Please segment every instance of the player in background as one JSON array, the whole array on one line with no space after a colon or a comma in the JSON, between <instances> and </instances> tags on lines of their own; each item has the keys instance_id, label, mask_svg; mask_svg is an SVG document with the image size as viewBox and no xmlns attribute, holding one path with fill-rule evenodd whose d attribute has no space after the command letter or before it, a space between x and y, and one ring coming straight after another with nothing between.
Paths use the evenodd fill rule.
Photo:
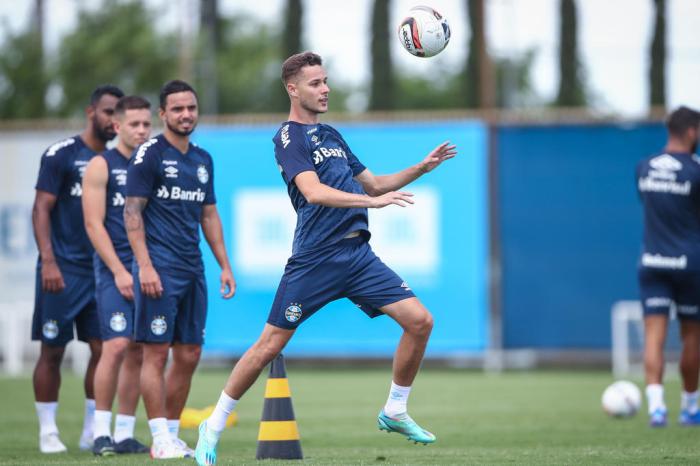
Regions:
<instances>
[{"instance_id":1,"label":"player in background","mask_svg":"<svg viewBox=\"0 0 700 466\"><path fill-rule=\"evenodd\" d=\"M396 321L404 330L394 357L393 378L387 402L377 418L380 429L400 433L417 442L433 443L436 436L420 427L407 415L407 403L412 384L420 366L433 324L432 316L402 279L375 256L368 243L369 238L367 208L381 208L392 204L404 207L413 203L412 194L398 190L456 155L455 147L446 142L436 147L422 162L392 175L375 176L356 157L340 134L331 126L319 123L319 115L327 111L329 89L321 58L310 51L289 57L282 66L282 79L291 100L289 121L285 122L273 139L276 159L297 216L292 255L287 264L266 324L257 342L250 347L234 367L212 415L200 425L195 457L199 464L215 464L216 446L227 417L264 368L285 346L299 325L327 303L343 297L349 298L370 317L386 314Z\"/></svg>"},{"instance_id":2,"label":"player in background","mask_svg":"<svg viewBox=\"0 0 700 466\"><path fill-rule=\"evenodd\" d=\"M134 438L135 413L140 393L139 384L142 355L142 345L132 341L134 328L133 281L131 274L133 256L128 241L123 220L128 162L134 150L149 138L151 129L151 115L150 104L146 99L136 96L126 96L119 99L115 108L114 128L118 138L117 146L91 159L83 178L83 193L82 202L86 231L95 250L94 263L97 307L101 328L102 350L95 374L95 413L93 454L105 456L117 453L146 453L149 449ZM119 407L115 422L114 436L111 435L112 404L117 391Z\"/></svg>"},{"instance_id":3,"label":"player in background","mask_svg":"<svg viewBox=\"0 0 700 466\"><path fill-rule=\"evenodd\" d=\"M685 107L681 107L671 113L667 119L668 141L662 153L645 159L638 164L636 173L638 190L643 204L644 216L643 244L638 273L641 299L644 312L645 342L644 353L649 422L652 427L664 427L667 423L667 410L664 400L663 376L664 364L664 349L670 312L674 306L680 323L682 346L680 369L683 387L679 420L680 425L700 425L700 413L698 409L698 375L700 367L700 160L695 153L700 132L700 113Z\"/></svg>"},{"instance_id":4,"label":"player in background","mask_svg":"<svg viewBox=\"0 0 700 466\"><path fill-rule=\"evenodd\" d=\"M214 169L211 156L204 150L190 143L190 135L195 129L198 118L197 94L186 82L176 80L165 83L160 94L160 117L164 124L164 133L141 145L128 165L127 194L124 215L127 234L136 260L133 271L136 312L135 340L144 342L141 389L153 439L151 454L153 458L176 458L192 456L193 452L178 436L179 420L189 392L192 375L199 361L203 342L207 307L207 293L199 241L199 225L221 269L221 293L224 298L231 298L235 291L235 283L225 247L214 191ZM167 373L163 375L170 347L173 359Z\"/></svg>"},{"instance_id":5,"label":"player in background","mask_svg":"<svg viewBox=\"0 0 700 466\"><path fill-rule=\"evenodd\" d=\"M94 374L101 347L99 323L97 318L94 295L93 250L84 228L81 204L82 176L89 161L96 153L104 151L106 143L114 138L113 115L116 104L124 93L115 86L105 85L94 89L86 110L87 123L82 133L59 142L48 148L41 160L32 215L33 229L39 252L36 277L35 302L32 329L32 339L41 341L40 355L33 374L33 382L37 412L40 428L39 443L41 453L65 452L66 448L60 439L55 419L61 378L60 368L67 343L73 339L75 324L78 339L89 344L91 355L85 376L84 389L86 394L84 425L79 444L81 449L87 450L92 447L94 405Z\"/></svg>"}]
</instances>

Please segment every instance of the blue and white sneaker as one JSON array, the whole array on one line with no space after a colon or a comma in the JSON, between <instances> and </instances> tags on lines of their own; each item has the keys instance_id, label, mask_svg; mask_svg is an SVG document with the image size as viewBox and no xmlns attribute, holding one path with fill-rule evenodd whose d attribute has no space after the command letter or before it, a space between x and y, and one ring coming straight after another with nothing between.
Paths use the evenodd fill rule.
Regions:
<instances>
[{"instance_id":1,"label":"blue and white sneaker","mask_svg":"<svg viewBox=\"0 0 700 466\"><path fill-rule=\"evenodd\" d=\"M667 423L667 410L659 408L650 414L649 425L650 427L655 428L666 427Z\"/></svg>"},{"instance_id":2,"label":"blue and white sneaker","mask_svg":"<svg viewBox=\"0 0 700 466\"><path fill-rule=\"evenodd\" d=\"M199 436L194 455L195 460L199 466L210 466L216 464L216 449L220 434L214 432L207 428L206 419L199 424Z\"/></svg>"},{"instance_id":3,"label":"blue and white sneaker","mask_svg":"<svg viewBox=\"0 0 700 466\"><path fill-rule=\"evenodd\" d=\"M700 426L700 410L692 414L687 410L683 409L681 412L679 418L679 424L682 426Z\"/></svg>"},{"instance_id":4,"label":"blue and white sneaker","mask_svg":"<svg viewBox=\"0 0 700 466\"><path fill-rule=\"evenodd\" d=\"M390 432L395 432L406 436L408 440L416 443L421 443L425 445L436 442L436 436L430 432L421 428L407 413L398 418L393 418L386 415L382 409L377 417L378 429Z\"/></svg>"}]
</instances>

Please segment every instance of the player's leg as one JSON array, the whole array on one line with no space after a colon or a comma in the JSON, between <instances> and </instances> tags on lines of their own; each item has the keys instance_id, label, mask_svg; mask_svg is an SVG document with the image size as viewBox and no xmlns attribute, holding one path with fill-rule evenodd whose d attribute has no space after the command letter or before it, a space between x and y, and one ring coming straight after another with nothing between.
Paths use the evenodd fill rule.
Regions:
<instances>
[{"instance_id":1,"label":"player's leg","mask_svg":"<svg viewBox=\"0 0 700 466\"><path fill-rule=\"evenodd\" d=\"M178 437L179 422L180 416L185 406L188 396L190 390L192 377L198 365L201 355L202 345L175 343L171 346L172 352L172 360L165 377L166 383L166 402L167 416L169 423L173 420L178 423L177 427L169 430L174 437Z\"/></svg>"},{"instance_id":2,"label":"player's leg","mask_svg":"<svg viewBox=\"0 0 700 466\"><path fill-rule=\"evenodd\" d=\"M682 350L680 362L680 371L682 380L683 388L681 396L681 413L679 419L680 425L700 425L700 412L698 409L698 379L700 371L700 320L683 319L680 321L682 345Z\"/></svg>"},{"instance_id":3,"label":"player's leg","mask_svg":"<svg viewBox=\"0 0 700 466\"><path fill-rule=\"evenodd\" d=\"M119 454L130 453L148 453L149 448L134 438L135 414L141 392L140 387L140 375L143 357L143 344L130 341L126 349L118 379L117 387L118 409L114 427L114 451Z\"/></svg>"}]
</instances>

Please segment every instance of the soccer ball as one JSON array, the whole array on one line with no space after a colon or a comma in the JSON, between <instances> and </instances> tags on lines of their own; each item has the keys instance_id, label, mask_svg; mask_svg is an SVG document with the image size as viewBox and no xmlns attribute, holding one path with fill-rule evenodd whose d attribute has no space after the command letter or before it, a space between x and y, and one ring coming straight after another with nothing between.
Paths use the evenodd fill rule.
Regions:
<instances>
[{"instance_id":1,"label":"soccer ball","mask_svg":"<svg viewBox=\"0 0 700 466\"><path fill-rule=\"evenodd\" d=\"M450 28L446 19L440 14L432 8L425 6L417 6L409 10L407 17L401 21L398 30L399 38L404 48L410 53L415 56L422 57L430 57L438 54L446 47L450 39Z\"/></svg>"},{"instance_id":2,"label":"soccer ball","mask_svg":"<svg viewBox=\"0 0 700 466\"><path fill-rule=\"evenodd\" d=\"M606 388L602 396L602 406L604 411L609 415L615 417L630 417L637 413L640 408L642 400L640 389L634 383L627 381L617 381Z\"/></svg>"}]
</instances>

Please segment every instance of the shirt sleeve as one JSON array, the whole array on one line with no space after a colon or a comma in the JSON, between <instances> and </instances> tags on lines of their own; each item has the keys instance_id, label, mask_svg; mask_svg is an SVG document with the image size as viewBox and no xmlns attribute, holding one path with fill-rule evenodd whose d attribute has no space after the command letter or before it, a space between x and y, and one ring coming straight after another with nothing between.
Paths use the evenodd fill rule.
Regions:
<instances>
[{"instance_id":1,"label":"shirt sleeve","mask_svg":"<svg viewBox=\"0 0 700 466\"><path fill-rule=\"evenodd\" d=\"M214 187L214 167L213 160L209 156L210 163L208 171L209 171L209 177L204 204L216 204L216 199Z\"/></svg>"},{"instance_id":2,"label":"shirt sleeve","mask_svg":"<svg viewBox=\"0 0 700 466\"><path fill-rule=\"evenodd\" d=\"M358 175L363 172L366 168L352 151L347 143L341 135L337 133L343 145L348 159L348 163L353 173L353 177Z\"/></svg>"},{"instance_id":3,"label":"shirt sleeve","mask_svg":"<svg viewBox=\"0 0 700 466\"><path fill-rule=\"evenodd\" d=\"M47 192L54 195L58 195L62 186L65 174L65 166L61 152L50 155L47 152L42 155L38 177L35 189Z\"/></svg>"},{"instance_id":4,"label":"shirt sleeve","mask_svg":"<svg viewBox=\"0 0 700 466\"><path fill-rule=\"evenodd\" d=\"M154 185L158 176L158 161L155 153L147 151L148 147L141 146L130 161L127 171L127 176L126 195L130 197L150 197L153 191ZM139 153L143 150L143 154Z\"/></svg>"},{"instance_id":5,"label":"shirt sleeve","mask_svg":"<svg viewBox=\"0 0 700 466\"><path fill-rule=\"evenodd\" d=\"M316 171L312 160L311 153L307 145L305 136L302 131L292 131L297 128L290 127L285 139L275 140L275 156L286 182L290 184L298 174L305 171Z\"/></svg>"}]
</instances>

